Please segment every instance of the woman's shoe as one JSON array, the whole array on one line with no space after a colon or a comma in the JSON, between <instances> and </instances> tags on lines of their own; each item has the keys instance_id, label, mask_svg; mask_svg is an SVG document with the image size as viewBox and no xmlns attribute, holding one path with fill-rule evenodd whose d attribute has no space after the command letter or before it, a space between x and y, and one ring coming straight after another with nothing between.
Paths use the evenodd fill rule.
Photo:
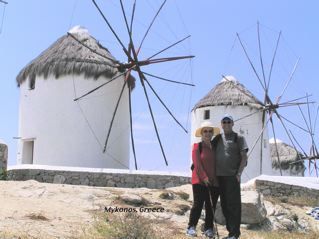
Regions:
<instances>
[{"instance_id":1,"label":"woman's shoe","mask_svg":"<svg viewBox=\"0 0 319 239\"><path fill-rule=\"evenodd\" d=\"M194 226L192 226L188 228L186 234L187 235L193 237L197 236L196 230Z\"/></svg>"}]
</instances>

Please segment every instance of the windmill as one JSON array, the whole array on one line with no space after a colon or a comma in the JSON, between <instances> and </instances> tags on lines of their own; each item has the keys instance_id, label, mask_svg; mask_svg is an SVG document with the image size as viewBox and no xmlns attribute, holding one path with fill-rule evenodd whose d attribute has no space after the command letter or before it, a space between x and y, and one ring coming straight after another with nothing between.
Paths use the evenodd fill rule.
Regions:
<instances>
[{"instance_id":1,"label":"windmill","mask_svg":"<svg viewBox=\"0 0 319 239\"><path fill-rule=\"evenodd\" d=\"M309 96L305 96L283 101L283 97L287 89L293 78L299 62L298 58L292 69L280 94L276 98L272 98L270 95L271 88L270 88L273 71L276 61L276 57L278 53L278 47L283 33L279 32L275 43L275 47L269 62L267 70L263 53L263 47L261 42L260 25L258 21L257 26L257 33L258 57L259 65L261 70L259 71L256 65L253 61L250 54L248 53L248 49L239 33L236 34L239 44L250 67L262 90L264 97L262 109L256 111L237 120L238 121L257 113L262 112L262 127L258 136L255 141L250 147L249 157L256 146L259 142L261 144L261 148L264 143L262 140L264 132L267 128L268 125L270 125L274 140L280 172L282 174L279 151L278 150L276 128L274 122L275 118L279 122L294 149L298 152L294 141L287 124L297 127L305 132L309 132L280 113L282 108L293 107L298 107L312 103L308 101L300 101L307 98ZM263 173L262 163L263 159L261 150L259 174ZM299 154L298 155L300 161L301 158Z\"/></svg>"},{"instance_id":2,"label":"windmill","mask_svg":"<svg viewBox=\"0 0 319 239\"><path fill-rule=\"evenodd\" d=\"M132 88L128 84L129 80L133 78L132 72L136 72L141 86L143 90L143 94L147 103L148 109L159 146L166 165L168 165L168 163L156 121L156 117L153 110L149 92L150 91L165 109L166 111L179 126L187 133L186 128L182 125L163 100L152 85L149 78L153 78L159 80L181 85L194 86L193 84L174 80L150 73L143 70L144 66L189 59L193 58L195 56L191 55L160 57L158 56L175 47L179 44L187 40L190 36L184 37L168 45L147 57L141 58L140 53L143 49L144 44L155 22L165 7L167 0L164 0L160 5L154 15L139 43L136 43L134 37L134 28L135 14L138 7L137 0L133 1L130 14L127 13L127 9L122 0L119 0L120 7L126 33L128 38L128 42L125 42L119 35L109 19L103 12L98 3L94 0L92 2L105 23L107 27L124 53L126 60L118 61L103 55L100 55L107 61L111 61L119 73L110 80L74 99L76 101L80 100L103 87L107 87L106 85L117 79L121 76L125 76L122 88L117 100L115 108L112 114L112 118L110 124L107 129L107 133L104 145L103 152L107 151L110 136L112 132L114 120L117 113L118 106L123 96L124 89L128 86L129 92L129 106L130 126L131 142L135 165L135 169L137 169L137 159L135 151L134 134L132 124ZM94 50L81 41L74 35L71 33L67 33L79 43L93 52L97 54Z\"/></svg>"}]
</instances>

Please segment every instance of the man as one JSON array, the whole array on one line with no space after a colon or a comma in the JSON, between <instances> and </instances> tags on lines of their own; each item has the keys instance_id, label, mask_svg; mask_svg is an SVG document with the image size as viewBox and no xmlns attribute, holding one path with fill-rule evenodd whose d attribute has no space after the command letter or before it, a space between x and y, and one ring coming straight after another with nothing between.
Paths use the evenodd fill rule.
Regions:
<instances>
[{"instance_id":1,"label":"man","mask_svg":"<svg viewBox=\"0 0 319 239\"><path fill-rule=\"evenodd\" d=\"M217 142L216 149L216 174L218 178L220 190L220 197L222 210L226 220L226 227L229 234L223 239L238 239L240 235L241 211L240 179L245 166L247 165L247 155L248 149L246 141L244 137L239 135L233 131L234 122L232 116L226 114L221 120L221 126L223 130L223 133Z\"/></svg>"}]
</instances>

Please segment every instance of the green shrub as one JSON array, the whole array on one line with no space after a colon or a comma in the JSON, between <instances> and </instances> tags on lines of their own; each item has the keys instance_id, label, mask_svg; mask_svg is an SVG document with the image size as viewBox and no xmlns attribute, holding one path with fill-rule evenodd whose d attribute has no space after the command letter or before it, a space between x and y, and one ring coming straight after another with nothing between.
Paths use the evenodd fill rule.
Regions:
<instances>
[{"instance_id":1,"label":"green shrub","mask_svg":"<svg viewBox=\"0 0 319 239\"><path fill-rule=\"evenodd\" d=\"M189 198L189 194L184 192L176 192L176 193L180 198L184 200L188 200Z\"/></svg>"},{"instance_id":2,"label":"green shrub","mask_svg":"<svg viewBox=\"0 0 319 239\"><path fill-rule=\"evenodd\" d=\"M7 170L4 168L0 168L0 180L7 180Z\"/></svg>"},{"instance_id":3,"label":"green shrub","mask_svg":"<svg viewBox=\"0 0 319 239\"><path fill-rule=\"evenodd\" d=\"M96 232L103 238L130 239L159 239L161 238L156 232L154 228L152 220L147 219L141 216L136 213L122 213L120 214L107 214L102 217L102 220L98 221L95 227Z\"/></svg>"}]
</instances>

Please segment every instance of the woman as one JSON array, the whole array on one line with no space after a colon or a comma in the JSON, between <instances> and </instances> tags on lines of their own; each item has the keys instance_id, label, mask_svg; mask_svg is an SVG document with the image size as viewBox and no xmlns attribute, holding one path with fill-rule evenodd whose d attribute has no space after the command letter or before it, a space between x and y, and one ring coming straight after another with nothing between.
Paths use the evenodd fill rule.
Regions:
<instances>
[{"instance_id":1,"label":"woman","mask_svg":"<svg viewBox=\"0 0 319 239\"><path fill-rule=\"evenodd\" d=\"M204 202L205 202L205 223L204 232L207 237L213 237L214 235L213 225L214 217L214 213L219 194L218 191L218 184L215 169L215 152L212 146L211 141L213 136L219 134L220 131L218 127L214 127L210 122L203 122L200 127L196 130L195 135L197 137L201 137L201 142L193 144L192 155L193 166L192 169L192 178L193 200L193 205L190 213L190 217L187 231L187 235L192 236L196 236L196 227L201 214ZM211 202L214 204L212 208Z\"/></svg>"}]
</instances>

